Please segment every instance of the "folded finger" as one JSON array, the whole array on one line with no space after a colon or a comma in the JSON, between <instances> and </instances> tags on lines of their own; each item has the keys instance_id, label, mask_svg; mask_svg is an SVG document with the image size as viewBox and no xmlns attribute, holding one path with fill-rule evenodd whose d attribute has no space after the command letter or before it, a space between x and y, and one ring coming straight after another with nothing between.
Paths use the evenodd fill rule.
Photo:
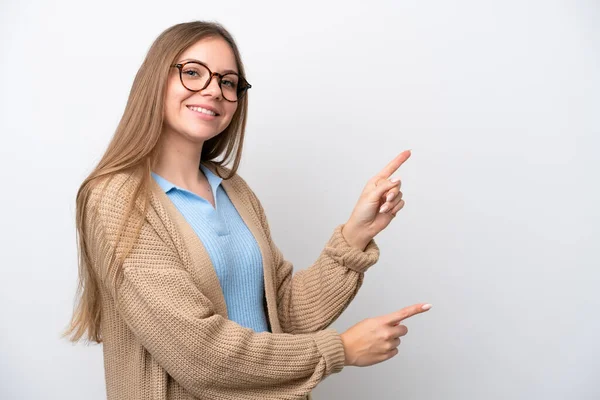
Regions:
<instances>
[{"instance_id":1,"label":"folded finger","mask_svg":"<svg viewBox=\"0 0 600 400\"><path fill-rule=\"evenodd\" d=\"M405 202L404 200L400 200L390 211L390 213L394 216L405 206Z\"/></svg>"},{"instance_id":2,"label":"folded finger","mask_svg":"<svg viewBox=\"0 0 600 400\"><path fill-rule=\"evenodd\" d=\"M400 180L391 180L383 179L376 182L374 190L369 195L372 196L372 200L380 199L389 191L399 186Z\"/></svg>"},{"instance_id":3,"label":"folded finger","mask_svg":"<svg viewBox=\"0 0 600 400\"><path fill-rule=\"evenodd\" d=\"M386 202L390 202L394 199L398 197L398 194L400 194L400 199L402 196L402 194L400 190L396 188L393 188L388 191L385 196L385 200Z\"/></svg>"},{"instance_id":4,"label":"folded finger","mask_svg":"<svg viewBox=\"0 0 600 400\"><path fill-rule=\"evenodd\" d=\"M393 326L393 336L396 337L400 337L404 336L408 333L408 329L406 326L399 323L398 324Z\"/></svg>"}]
</instances>

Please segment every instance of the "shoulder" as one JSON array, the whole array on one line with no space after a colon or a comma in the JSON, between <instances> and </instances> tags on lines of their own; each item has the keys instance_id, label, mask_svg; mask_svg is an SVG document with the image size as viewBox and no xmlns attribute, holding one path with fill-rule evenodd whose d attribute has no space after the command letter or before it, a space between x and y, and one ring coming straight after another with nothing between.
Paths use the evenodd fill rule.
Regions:
<instances>
[{"instance_id":1,"label":"shoulder","mask_svg":"<svg viewBox=\"0 0 600 400\"><path fill-rule=\"evenodd\" d=\"M157 248L165 252L164 244L168 242L168 233L159 218L148 218L148 215L156 215L155 211L148 210L145 195L149 194L139 185L143 184L140 173L119 172L95 179L89 184L87 200L84 204L83 221L84 232L90 243L94 243L113 249L114 253L121 261L131 254L136 257L149 255L155 258Z\"/></svg>"},{"instance_id":2,"label":"shoulder","mask_svg":"<svg viewBox=\"0 0 600 400\"><path fill-rule=\"evenodd\" d=\"M121 208L129 202L135 194L138 185L140 180L137 174L129 172L120 172L97 178L89 183L88 206L102 208L111 207Z\"/></svg>"},{"instance_id":3,"label":"shoulder","mask_svg":"<svg viewBox=\"0 0 600 400\"><path fill-rule=\"evenodd\" d=\"M98 224L102 225L107 231L113 231L118 227L125 224L127 218L129 223L135 223L131 217L139 213L132 213L134 207L134 203L140 204L138 187L140 182L139 176L135 173L129 172L119 172L94 179L88 183L88 187L84 191L84 217L91 225Z\"/></svg>"}]
</instances>

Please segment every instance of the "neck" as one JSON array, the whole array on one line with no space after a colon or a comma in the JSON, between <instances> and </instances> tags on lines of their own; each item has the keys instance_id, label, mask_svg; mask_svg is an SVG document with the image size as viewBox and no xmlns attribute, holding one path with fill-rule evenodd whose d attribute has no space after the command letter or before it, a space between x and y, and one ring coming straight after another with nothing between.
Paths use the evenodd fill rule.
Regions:
<instances>
[{"instance_id":1,"label":"neck","mask_svg":"<svg viewBox=\"0 0 600 400\"><path fill-rule=\"evenodd\" d=\"M160 148L157 160L152 171L176 185L185 188L192 188L197 186L199 182L203 181L204 177L199 168L201 157L203 142L191 142L185 139L182 135L172 134L164 131L159 144Z\"/></svg>"}]
</instances>

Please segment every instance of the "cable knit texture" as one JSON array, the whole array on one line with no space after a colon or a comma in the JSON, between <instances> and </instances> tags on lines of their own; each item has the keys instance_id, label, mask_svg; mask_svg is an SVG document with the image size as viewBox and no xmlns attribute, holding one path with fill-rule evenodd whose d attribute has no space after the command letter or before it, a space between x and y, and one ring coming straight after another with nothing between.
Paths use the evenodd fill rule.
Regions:
<instances>
[{"instance_id":1,"label":"cable knit texture","mask_svg":"<svg viewBox=\"0 0 600 400\"><path fill-rule=\"evenodd\" d=\"M293 265L285 259L272 240L264 210L255 194L238 174L223 182L223 187L256 240L262 253L266 305L270 332L255 332L228 319L226 305L219 281L208 254L194 231L156 182L152 178L150 204L145 213L139 237L122 265L123 276L117 287L112 283L111 272L124 250L122 241L117 244L117 233L138 180L132 174L118 173L95 187L86 206L84 230L93 267L101 282L102 319L101 325L108 399L146 400L151 399L306 399L316 385L331 374L342 371L345 355L339 332L328 327L343 311L355 296L363 281L364 272L379 259L379 249L372 240L363 251L351 247L341 234L342 225L338 226L314 264L293 275ZM226 174L228 170L206 163L210 171ZM127 224L124 235L135 235L135 227ZM142 205L138 200L136 210Z\"/></svg>"}]
</instances>

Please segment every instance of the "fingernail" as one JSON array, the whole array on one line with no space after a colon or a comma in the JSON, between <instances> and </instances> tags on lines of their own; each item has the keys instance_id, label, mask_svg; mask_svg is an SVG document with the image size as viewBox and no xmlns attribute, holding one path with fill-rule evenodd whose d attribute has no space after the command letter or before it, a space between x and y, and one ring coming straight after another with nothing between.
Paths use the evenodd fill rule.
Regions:
<instances>
[{"instance_id":1,"label":"fingernail","mask_svg":"<svg viewBox=\"0 0 600 400\"><path fill-rule=\"evenodd\" d=\"M389 193L386 197L386 201L388 201L388 202L392 200L394 196L394 195L393 191L392 193Z\"/></svg>"},{"instance_id":2,"label":"fingernail","mask_svg":"<svg viewBox=\"0 0 600 400\"><path fill-rule=\"evenodd\" d=\"M422 306L422 309L425 310L429 310L432 306L431 304L426 304Z\"/></svg>"},{"instance_id":3,"label":"fingernail","mask_svg":"<svg viewBox=\"0 0 600 400\"><path fill-rule=\"evenodd\" d=\"M387 203L383 205L382 205L379 211L381 213L383 213L387 211L388 209L389 208Z\"/></svg>"},{"instance_id":4,"label":"fingernail","mask_svg":"<svg viewBox=\"0 0 600 400\"><path fill-rule=\"evenodd\" d=\"M395 177L391 179L390 180L391 183L396 183L400 181L400 178L396 177Z\"/></svg>"}]
</instances>

